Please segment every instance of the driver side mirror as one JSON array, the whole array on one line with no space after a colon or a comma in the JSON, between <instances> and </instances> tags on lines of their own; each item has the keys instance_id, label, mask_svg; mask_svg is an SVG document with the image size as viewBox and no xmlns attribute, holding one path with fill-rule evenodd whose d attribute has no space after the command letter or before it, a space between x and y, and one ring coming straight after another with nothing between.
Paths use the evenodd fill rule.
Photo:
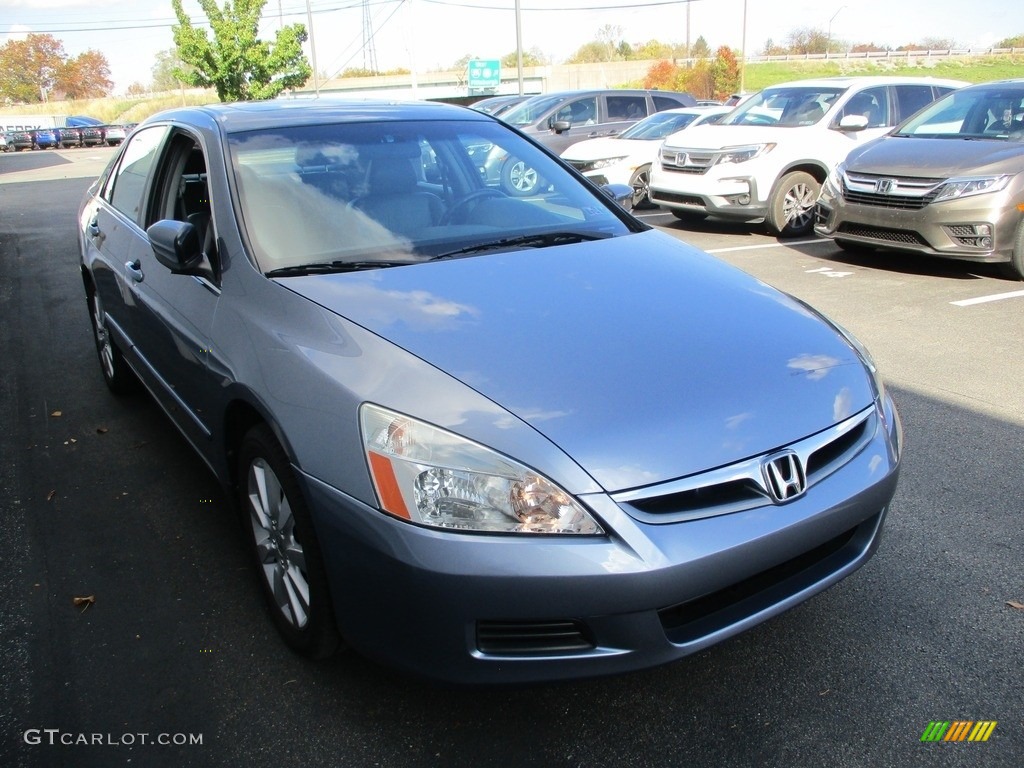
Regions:
<instances>
[{"instance_id":1,"label":"driver side mirror","mask_svg":"<svg viewBox=\"0 0 1024 768\"><path fill-rule=\"evenodd\" d=\"M556 133L560 134L571 129L572 125L571 120L558 120L553 123L551 127Z\"/></svg>"},{"instance_id":2,"label":"driver side mirror","mask_svg":"<svg viewBox=\"0 0 1024 768\"><path fill-rule=\"evenodd\" d=\"M146 231L153 252L158 262L169 269L174 274L195 275L212 279L212 271L203 253L199 233L195 225L189 222L165 219L152 224Z\"/></svg>"},{"instance_id":3,"label":"driver side mirror","mask_svg":"<svg viewBox=\"0 0 1024 768\"><path fill-rule=\"evenodd\" d=\"M868 119L866 116L857 114L850 114L842 117L838 124L839 130L853 132L864 130L868 127Z\"/></svg>"}]
</instances>

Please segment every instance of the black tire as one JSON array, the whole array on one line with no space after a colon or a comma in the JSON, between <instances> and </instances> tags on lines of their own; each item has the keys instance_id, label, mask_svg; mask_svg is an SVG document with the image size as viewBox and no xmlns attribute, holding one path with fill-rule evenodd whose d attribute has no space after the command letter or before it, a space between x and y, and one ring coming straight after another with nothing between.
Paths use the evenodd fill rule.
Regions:
<instances>
[{"instance_id":1,"label":"black tire","mask_svg":"<svg viewBox=\"0 0 1024 768\"><path fill-rule=\"evenodd\" d=\"M503 164L501 171L501 187L507 194L518 197L524 197L534 194L540 189L542 181L538 171L517 158L511 158Z\"/></svg>"},{"instance_id":2,"label":"black tire","mask_svg":"<svg viewBox=\"0 0 1024 768\"><path fill-rule=\"evenodd\" d=\"M670 210L673 216L682 222L693 223L701 221L707 217L706 213L698 211L693 211L674 208Z\"/></svg>"},{"instance_id":3,"label":"black tire","mask_svg":"<svg viewBox=\"0 0 1024 768\"><path fill-rule=\"evenodd\" d=\"M766 223L771 232L780 237L792 237L808 235L812 230L814 222L814 209L820 190L820 183L812 176L806 172L796 171L783 176L776 185L770 198Z\"/></svg>"},{"instance_id":4,"label":"black tire","mask_svg":"<svg viewBox=\"0 0 1024 768\"><path fill-rule=\"evenodd\" d=\"M633 174L630 180L630 185L633 189L632 205L634 209L646 209L658 207L649 199L649 188L651 164L646 164L637 169Z\"/></svg>"},{"instance_id":5,"label":"black tire","mask_svg":"<svg viewBox=\"0 0 1024 768\"><path fill-rule=\"evenodd\" d=\"M239 448L238 497L246 531L272 620L288 646L305 657L319 659L330 657L340 647L341 639L336 625L325 568L309 511L285 453L267 425L261 423L247 433Z\"/></svg>"},{"instance_id":6,"label":"black tire","mask_svg":"<svg viewBox=\"0 0 1024 768\"><path fill-rule=\"evenodd\" d=\"M1010 262L1006 264L1004 270L1010 279L1019 280L1024 280L1024 217L1018 225Z\"/></svg>"},{"instance_id":7,"label":"black tire","mask_svg":"<svg viewBox=\"0 0 1024 768\"><path fill-rule=\"evenodd\" d=\"M125 395L136 391L139 387L139 381L125 359L121 351L112 340L106 322L106 316L101 302L93 290L86 294L91 323L103 378L110 391L118 395Z\"/></svg>"}]
</instances>

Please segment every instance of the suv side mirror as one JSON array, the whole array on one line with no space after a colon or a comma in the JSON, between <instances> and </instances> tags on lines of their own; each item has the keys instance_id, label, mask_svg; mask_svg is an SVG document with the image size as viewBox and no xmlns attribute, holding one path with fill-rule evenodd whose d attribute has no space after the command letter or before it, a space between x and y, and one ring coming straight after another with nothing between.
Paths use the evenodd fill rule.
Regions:
<instances>
[{"instance_id":1,"label":"suv side mirror","mask_svg":"<svg viewBox=\"0 0 1024 768\"><path fill-rule=\"evenodd\" d=\"M557 133L562 133L571 129L573 123L569 120L556 120L552 125L552 129Z\"/></svg>"},{"instance_id":2,"label":"suv side mirror","mask_svg":"<svg viewBox=\"0 0 1024 768\"><path fill-rule=\"evenodd\" d=\"M839 130L853 132L864 130L868 127L868 117L857 114L850 114L842 117L838 124Z\"/></svg>"}]
</instances>

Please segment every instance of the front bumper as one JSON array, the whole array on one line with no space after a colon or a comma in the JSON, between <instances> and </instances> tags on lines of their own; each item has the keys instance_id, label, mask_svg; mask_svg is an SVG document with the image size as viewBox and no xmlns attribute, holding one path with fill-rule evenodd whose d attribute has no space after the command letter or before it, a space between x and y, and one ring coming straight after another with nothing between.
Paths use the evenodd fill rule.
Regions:
<instances>
[{"instance_id":1,"label":"front bumper","mask_svg":"<svg viewBox=\"0 0 1024 768\"><path fill-rule=\"evenodd\" d=\"M1005 193L973 196L959 200L928 204L918 210L898 209L849 202L843 197L825 193L820 197L815 210L815 232L821 236L877 248L905 251L977 262L1008 262L1011 258L1017 231L1024 214L1016 205L1013 196Z\"/></svg>"},{"instance_id":2,"label":"front bumper","mask_svg":"<svg viewBox=\"0 0 1024 768\"><path fill-rule=\"evenodd\" d=\"M657 666L696 652L787 610L844 578L866 562L878 546L882 525L898 477L900 429L895 410L890 409L858 456L796 500L783 505L672 524L649 524L633 518L606 494L588 495L583 500L612 534L601 537L546 537L457 534L408 524L385 515L308 476L300 476L314 514L340 628L348 643L361 653L422 676L458 683L527 683L613 674Z\"/></svg>"},{"instance_id":3,"label":"front bumper","mask_svg":"<svg viewBox=\"0 0 1024 768\"><path fill-rule=\"evenodd\" d=\"M651 201L668 208L697 213L703 213L731 219L747 220L763 218L768 212L768 200L762 199L756 176L740 174L723 174L717 166L702 174L667 170L655 166L652 170L649 194ZM738 166L724 166L735 171Z\"/></svg>"}]
</instances>

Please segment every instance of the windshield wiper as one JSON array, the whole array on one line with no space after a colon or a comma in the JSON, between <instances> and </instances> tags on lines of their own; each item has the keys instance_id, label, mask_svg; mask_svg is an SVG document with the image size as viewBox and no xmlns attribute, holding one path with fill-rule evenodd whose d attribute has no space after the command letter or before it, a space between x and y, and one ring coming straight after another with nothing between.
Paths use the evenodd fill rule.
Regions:
<instances>
[{"instance_id":1,"label":"windshield wiper","mask_svg":"<svg viewBox=\"0 0 1024 768\"><path fill-rule=\"evenodd\" d=\"M416 264L422 262L405 260L401 261L369 260L367 261L337 261L322 263L315 263L284 267L271 270L264 274L268 277L282 277L301 276L315 274L326 274L378 269Z\"/></svg>"},{"instance_id":2,"label":"windshield wiper","mask_svg":"<svg viewBox=\"0 0 1024 768\"><path fill-rule=\"evenodd\" d=\"M605 239L612 236L605 233L599 234L565 231L515 236L464 247L432 257L432 261L487 251L514 248L537 248Z\"/></svg>"}]
</instances>

